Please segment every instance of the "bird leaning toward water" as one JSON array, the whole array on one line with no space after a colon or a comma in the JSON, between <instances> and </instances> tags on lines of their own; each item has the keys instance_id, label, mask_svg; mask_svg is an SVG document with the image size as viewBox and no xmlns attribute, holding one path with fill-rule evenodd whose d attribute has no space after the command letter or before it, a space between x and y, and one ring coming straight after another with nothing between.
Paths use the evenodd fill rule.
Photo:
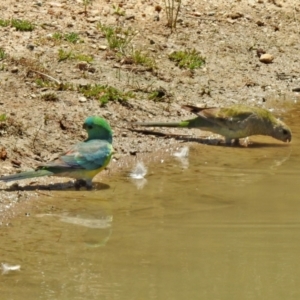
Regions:
<instances>
[{"instance_id":1,"label":"bird leaning toward water","mask_svg":"<svg viewBox=\"0 0 300 300\"><path fill-rule=\"evenodd\" d=\"M1 177L0 180L6 182L44 176L51 176L68 177L76 179L75 186L78 190L82 186L86 186L87 189L92 187L92 181L93 177L106 167L110 161L113 152L112 143L112 131L110 126L107 121L102 118L95 116L90 116L85 119L83 127L87 132L88 136L84 142L77 143L64 153L57 159L48 163L40 165L34 170Z\"/></svg>"},{"instance_id":2,"label":"bird leaning toward water","mask_svg":"<svg viewBox=\"0 0 300 300\"><path fill-rule=\"evenodd\" d=\"M134 123L137 125L151 127L166 127L197 128L224 136L226 145L231 145L233 139L234 143L239 143L239 139L254 135L263 135L270 136L284 142L291 142L292 134L290 128L283 122L275 117L272 113L265 109L256 107L251 107L243 105L234 105L230 107L220 108L213 107L211 108L202 108L190 105L181 106L198 116L195 118L178 122L167 123L157 122L142 122Z\"/></svg>"}]
</instances>

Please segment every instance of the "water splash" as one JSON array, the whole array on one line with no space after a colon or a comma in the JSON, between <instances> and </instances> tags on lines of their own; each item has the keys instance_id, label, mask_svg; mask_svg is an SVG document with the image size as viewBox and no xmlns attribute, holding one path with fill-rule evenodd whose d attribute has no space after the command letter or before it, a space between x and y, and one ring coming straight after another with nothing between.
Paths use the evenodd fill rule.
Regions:
<instances>
[{"instance_id":1,"label":"water splash","mask_svg":"<svg viewBox=\"0 0 300 300\"><path fill-rule=\"evenodd\" d=\"M186 146L182 148L178 151L173 154L173 156L175 156L181 163L183 168L186 169L189 167L188 154L189 156L189 147Z\"/></svg>"},{"instance_id":2,"label":"water splash","mask_svg":"<svg viewBox=\"0 0 300 300\"><path fill-rule=\"evenodd\" d=\"M1 263L2 273L2 275L5 274L9 273L11 271L20 271L21 266L19 265L12 265L5 263Z\"/></svg>"},{"instance_id":3,"label":"water splash","mask_svg":"<svg viewBox=\"0 0 300 300\"><path fill-rule=\"evenodd\" d=\"M91 219L83 218L79 216L60 215L58 214L38 214L35 216L40 217L49 217L47 216L53 217L57 217L59 218L61 222L69 223L75 225L77 225L90 228L103 229L109 228L112 226L113 216L109 215L98 219Z\"/></svg>"},{"instance_id":4,"label":"water splash","mask_svg":"<svg viewBox=\"0 0 300 300\"><path fill-rule=\"evenodd\" d=\"M134 179L142 179L146 176L147 172L147 169L143 163L144 162L137 162L136 166L133 169L130 174L130 177Z\"/></svg>"},{"instance_id":5,"label":"water splash","mask_svg":"<svg viewBox=\"0 0 300 300\"><path fill-rule=\"evenodd\" d=\"M189 153L189 147L186 146L182 148L178 151L174 153L174 156L180 158L184 158L188 157Z\"/></svg>"},{"instance_id":6,"label":"water splash","mask_svg":"<svg viewBox=\"0 0 300 300\"><path fill-rule=\"evenodd\" d=\"M147 169L144 164L143 162L137 162L136 166L134 167L129 176L132 178L132 181L136 186L138 190L143 189L147 182L147 180L143 177L145 177L147 173Z\"/></svg>"}]
</instances>

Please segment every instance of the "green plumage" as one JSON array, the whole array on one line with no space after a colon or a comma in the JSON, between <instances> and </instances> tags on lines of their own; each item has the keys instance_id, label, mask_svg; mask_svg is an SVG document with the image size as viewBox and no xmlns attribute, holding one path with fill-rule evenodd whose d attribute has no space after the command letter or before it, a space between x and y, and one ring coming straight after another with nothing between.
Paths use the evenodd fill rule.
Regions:
<instances>
[{"instance_id":1,"label":"green plumage","mask_svg":"<svg viewBox=\"0 0 300 300\"><path fill-rule=\"evenodd\" d=\"M172 127L197 128L224 136L226 144L231 144L232 140L238 141L239 139L253 135L267 135L279 140L286 142L291 141L292 136L291 131L287 125L272 115L272 113L267 110L260 108L241 105L236 105L226 108L201 108L189 105L185 105L184 108L197 115L197 117L192 119L176 122L169 123L157 122L149 122L135 123L138 125L152 127Z\"/></svg>"},{"instance_id":2,"label":"green plumage","mask_svg":"<svg viewBox=\"0 0 300 300\"><path fill-rule=\"evenodd\" d=\"M91 187L92 178L104 168L106 167L110 160L113 152L112 143L112 131L108 123L104 119L94 116L86 118L83 127L88 132L88 137L84 142L80 142L74 145L57 159L53 161L39 166L33 171L23 172L7 176L0 177L0 180L5 182L30 178L55 175L55 176L75 178L81 182L84 181L87 186Z\"/></svg>"}]
</instances>

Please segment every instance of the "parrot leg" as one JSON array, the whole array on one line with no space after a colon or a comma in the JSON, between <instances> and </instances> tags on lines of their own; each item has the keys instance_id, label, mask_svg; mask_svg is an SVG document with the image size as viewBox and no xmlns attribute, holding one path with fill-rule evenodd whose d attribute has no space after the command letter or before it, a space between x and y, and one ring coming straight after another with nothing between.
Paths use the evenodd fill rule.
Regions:
<instances>
[{"instance_id":1,"label":"parrot leg","mask_svg":"<svg viewBox=\"0 0 300 300\"><path fill-rule=\"evenodd\" d=\"M230 138L225 138L225 145L228 146L232 146L230 145L235 146L239 146L239 139L233 139L233 143L232 144L232 139Z\"/></svg>"},{"instance_id":2,"label":"parrot leg","mask_svg":"<svg viewBox=\"0 0 300 300\"><path fill-rule=\"evenodd\" d=\"M81 187L86 187L87 190L91 190L92 188L92 183L91 181L87 181L83 179L78 179L76 180L74 185L76 190L80 190Z\"/></svg>"}]
</instances>

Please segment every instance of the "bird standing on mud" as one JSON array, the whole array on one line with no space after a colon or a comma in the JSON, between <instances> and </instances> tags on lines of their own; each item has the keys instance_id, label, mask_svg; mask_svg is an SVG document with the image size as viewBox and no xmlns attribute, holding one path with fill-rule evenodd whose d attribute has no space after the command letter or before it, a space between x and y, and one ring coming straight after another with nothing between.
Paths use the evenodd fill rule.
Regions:
<instances>
[{"instance_id":1,"label":"bird standing on mud","mask_svg":"<svg viewBox=\"0 0 300 300\"><path fill-rule=\"evenodd\" d=\"M83 128L87 131L88 137L84 142L80 142L74 145L57 159L53 161L39 166L34 171L23 172L12 175L0 177L0 180L6 182L44 176L52 176L68 177L76 179L75 185L76 189L86 185L87 189L92 187L92 181L93 177L106 167L110 161L113 152L112 143L112 131L110 125L102 118L94 116L90 116L84 121Z\"/></svg>"},{"instance_id":2,"label":"bird standing on mud","mask_svg":"<svg viewBox=\"0 0 300 300\"><path fill-rule=\"evenodd\" d=\"M291 142L292 134L290 128L283 122L273 116L271 112L262 108L252 107L241 105L236 105L226 108L202 108L190 105L185 105L182 107L196 114L196 118L191 119L179 122L170 123L152 122L142 122L134 123L137 125L151 127L168 127L197 128L224 136L226 145L231 145L233 139L235 143L238 143L240 138L243 138L254 135L263 135L270 136L284 142Z\"/></svg>"}]
</instances>

